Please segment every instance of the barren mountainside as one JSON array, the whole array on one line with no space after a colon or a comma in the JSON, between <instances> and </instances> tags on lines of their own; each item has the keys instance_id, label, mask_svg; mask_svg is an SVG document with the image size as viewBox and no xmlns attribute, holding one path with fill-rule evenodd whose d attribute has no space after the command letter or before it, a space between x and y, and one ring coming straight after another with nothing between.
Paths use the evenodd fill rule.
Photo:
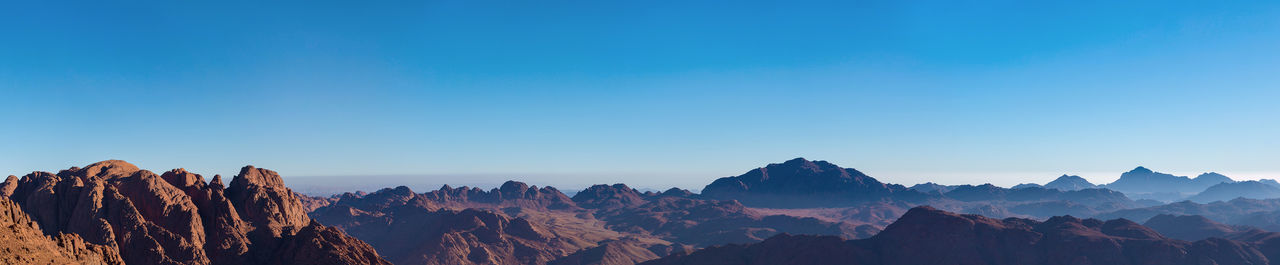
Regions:
<instances>
[{"instance_id":1,"label":"barren mountainside","mask_svg":"<svg viewBox=\"0 0 1280 265\"><path fill-rule=\"evenodd\" d=\"M4 184L5 195L27 212L46 235L70 234L82 238L84 242L105 247L118 252L121 260L128 264L388 264L367 244L311 221L297 196L284 185L283 180L273 171L245 166L225 188L220 175L208 183L199 175L178 168L159 175L120 160L107 160L81 168L75 167L55 173L33 172L16 181Z\"/></svg>"}]
</instances>

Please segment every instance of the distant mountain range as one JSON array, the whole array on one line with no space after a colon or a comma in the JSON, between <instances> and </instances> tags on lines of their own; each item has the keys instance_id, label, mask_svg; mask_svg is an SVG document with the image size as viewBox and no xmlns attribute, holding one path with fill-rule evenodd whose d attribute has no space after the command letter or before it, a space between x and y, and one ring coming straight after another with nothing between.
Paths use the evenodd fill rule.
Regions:
<instances>
[{"instance_id":1,"label":"distant mountain range","mask_svg":"<svg viewBox=\"0 0 1280 265\"><path fill-rule=\"evenodd\" d=\"M1123 173L1119 179L1109 184L1104 185L1104 187L1130 194L1138 198L1147 198L1161 200L1179 199L1178 197L1201 192L1211 186L1226 182L1233 182L1231 178L1215 173L1205 173L1193 178L1156 172L1141 166L1130 171Z\"/></svg>"},{"instance_id":2,"label":"distant mountain range","mask_svg":"<svg viewBox=\"0 0 1280 265\"><path fill-rule=\"evenodd\" d=\"M678 254L643 263L647 265L688 264L932 264L1268 264L1270 260L1280 259L1280 233L1260 232L1234 240L1215 237L1191 242L1166 237L1152 229L1125 219L1108 220L1080 219L1068 216L1054 217L1044 221L1013 218L1000 220L974 215L957 214L926 207L917 207L909 211L875 237L858 240L844 240L835 237L778 235L756 244L713 247L686 254Z\"/></svg>"}]
</instances>

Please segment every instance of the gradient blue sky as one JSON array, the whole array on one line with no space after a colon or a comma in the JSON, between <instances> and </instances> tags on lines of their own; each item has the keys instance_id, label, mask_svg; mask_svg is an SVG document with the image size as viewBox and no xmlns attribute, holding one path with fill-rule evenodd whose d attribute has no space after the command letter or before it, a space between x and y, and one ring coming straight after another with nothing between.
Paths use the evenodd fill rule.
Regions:
<instances>
[{"instance_id":1,"label":"gradient blue sky","mask_svg":"<svg viewBox=\"0 0 1280 265\"><path fill-rule=\"evenodd\" d=\"M687 1L215 1L130 1L126 3L27 1L0 3L0 173L20 175L34 170L51 171L110 158L124 159L154 171L182 167L204 174L233 174L245 163L274 169L288 176L400 175L420 182L478 183L510 178L569 187L621 181L642 187L700 187L714 179L800 156L857 168L884 181L911 184L929 180L948 184L1044 182L1066 172L1105 182L1138 165L1186 176L1214 170L1239 178L1280 177L1280 3L1272 1L936 1L739 1L734 3Z\"/></svg>"}]
</instances>

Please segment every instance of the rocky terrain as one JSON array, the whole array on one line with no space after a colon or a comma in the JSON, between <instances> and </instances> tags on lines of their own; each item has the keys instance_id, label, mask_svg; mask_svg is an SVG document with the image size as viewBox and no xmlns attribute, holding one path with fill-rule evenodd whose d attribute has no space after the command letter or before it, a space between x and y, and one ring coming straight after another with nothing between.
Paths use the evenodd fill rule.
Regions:
<instances>
[{"instance_id":1,"label":"rocky terrain","mask_svg":"<svg viewBox=\"0 0 1280 265\"><path fill-rule=\"evenodd\" d=\"M0 185L0 207L9 229L0 234L9 243L0 255L0 261L17 264L458 264L841 264L1264 264L1280 255L1280 215L1280 201L1225 197L1271 196L1280 185L1267 180L1236 182L1213 172L1189 179L1137 168L1110 185L1095 185L1077 176L1064 175L1044 185L1029 183L1016 186L919 184L909 188L879 181L852 168L798 158L713 181L700 194L677 188L641 192L624 184L593 185L570 196L553 187L539 187L512 180L492 189L445 186L420 193L403 186L370 192L356 191L325 197L306 196L291 191L276 172L247 165L227 182L178 169L157 174L116 159L54 172L33 172L22 177L10 176ZM1192 198L1210 203L1135 200L1111 188L1148 185L1208 186ZM1082 219L1071 216L1093 216L1102 219Z\"/></svg>"},{"instance_id":2,"label":"rocky terrain","mask_svg":"<svg viewBox=\"0 0 1280 265\"><path fill-rule=\"evenodd\" d=\"M651 265L668 264L968 264L1267 264L1280 257L1275 238L1266 236L1244 240L1212 238L1191 242L1168 238L1149 228L1125 219L1104 221L1063 216L1041 221L1013 218L1000 220L974 215L957 214L926 207L917 207L909 211L899 220L874 237L860 240L842 240L836 237L779 235L756 244L713 247L686 254L678 254L643 263Z\"/></svg>"},{"instance_id":3,"label":"rocky terrain","mask_svg":"<svg viewBox=\"0 0 1280 265\"><path fill-rule=\"evenodd\" d=\"M101 245L108 261L117 259L127 264L387 264L372 247L339 231L311 221L297 196L285 186L280 176L273 171L246 166L225 187L220 175L207 182L199 175L178 168L158 175L123 161L107 160L81 168L75 167L55 173L33 172L15 181L12 177L2 186L3 195L17 204L46 235L57 235L65 242L82 241L84 246Z\"/></svg>"},{"instance_id":4,"label":"rocky terrain","mask_svg":"<svg viewBox=\"0 0 1280 265\"><path fill-rule=\"evenodd\" d=\"M117 250L106 246L87 243L77 235L60 233L55 236L46 236L37 224L22 210L20 206L6 198L0 198L0 228L0 242L4 242L4 247L0 251L0 264L87 264L120 265L124 263Z\"/></svg>"},{"instance_id":5,"label":"rocky terrain","mask_svg":"<svg viewBox=\"0 0 1280 265\"><path fill-rule=\"evenodd\" d=\"M816 218L764 214L748 208L735 201L702 200L686 190L672 189L661 193L651 192L641 193L623 184L592 186L570 198L551 187L532 187L511 180L498 188L487 191L468 187L454 188L446 186L436 191L417 193L406 187L389 188L370 193L350 193L341 195L328 205L311 212L311 216L322 223L339 228L371 244L395 264L530 264L586 262L590 264L630 264L697 247L731 243L751 243L781 233L823 234L852 238L868 237L878 231L878 227L828 221Z\"/></svg>"}]
</instances>

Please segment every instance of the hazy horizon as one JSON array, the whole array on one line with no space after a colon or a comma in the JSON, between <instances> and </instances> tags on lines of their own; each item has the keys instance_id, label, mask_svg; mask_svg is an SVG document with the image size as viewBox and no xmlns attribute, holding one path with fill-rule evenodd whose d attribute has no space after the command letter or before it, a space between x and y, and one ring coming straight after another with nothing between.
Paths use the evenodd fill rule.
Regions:
<instances>
[{"instance_id":1,"label":"hazy horizon","mask_svg":"<svg viewBox=\"0 0 1280 265\"><path fill-rule=\"evenodd\" d=\"M706 173L686 172L678 174L647 172L624 172L528 173L451 173L403 174L323 175L294 175L289 172L276 170L286 181L286 185L301 193L312 195L324 195L360 191L370 192L385 188L406 186L420 192L438 189L441 185L479 187L485 189L496 188L506 181L512 180L538 186L551 186L570 194L592 185L622 183L640 190L662 191L674 187L697 192L717 178L737 176L768 164L761 164L753 167L738 169L732 173ZM908 186L929 182L947 185L977 185L989 183L1006 188L1025 183L1044 184L1063 175L1077 175L1095 184L1105 184L1115 181L1123 173L1138 166L1112 172L1053 173L1049 172L1010 172L993 176L943 172L921 175L910 175L868 171L855 166L846 165L835 162L839 166L856 169L882 182ZM1239 181L1280 178L1280 174L1268 172L1245 172L1216 170L1194 171L1169 171L1147 166L1143 166L1157 172L1193 178L1203 173L1215 172ZM215 174L230 177L237 174L239 166L228 170L206 171L185 167L156 168L126 160L144 169L160 173L171 169L182 168L205 177L208 182ZM32 170L39 171L55 172L73 166L82 167L92 162L58 168ZM654 176L677 177L679 181L671 181L666 178L653 179ZM32 171L7 174L21 176ZM254 165L261 168L274 169L268 166ZM780 160L768 163L781 163L786 160ZM813 160L834 161L819 159L805 158ZM1005 181L987 181L992 179Z\"/></svg>"},{"instance_id":2,"label":"hazy horizon","mask_svg":"<svg viewBox=\"0 0 1280 265\"><path fill-rule=\"evenodd\" d=\"M1280 178L1279 124L1280 38L1280 3L1167 1L1030 3L1011 1L920 4L877 1L719 4L692 2L510 3L357 3L323 2L219 3L151 2L70 4L39 2L14 3L0 12L0 21L12 30L0 36L0 120L0 172L18 175L34 170L58 170L115 157L155 171L181 167L206 175L229 174L249 163L290 176L481 175L505 174L525 182L570 185L622 182L642 187L697 187L717 178L797 157L831 161L891 183L1042 183L1062 174L1077 174L1095 182L1107 182L1138 165L1181 176L1216 170L1237 179Z\"/></svg>"}]
</instances>

